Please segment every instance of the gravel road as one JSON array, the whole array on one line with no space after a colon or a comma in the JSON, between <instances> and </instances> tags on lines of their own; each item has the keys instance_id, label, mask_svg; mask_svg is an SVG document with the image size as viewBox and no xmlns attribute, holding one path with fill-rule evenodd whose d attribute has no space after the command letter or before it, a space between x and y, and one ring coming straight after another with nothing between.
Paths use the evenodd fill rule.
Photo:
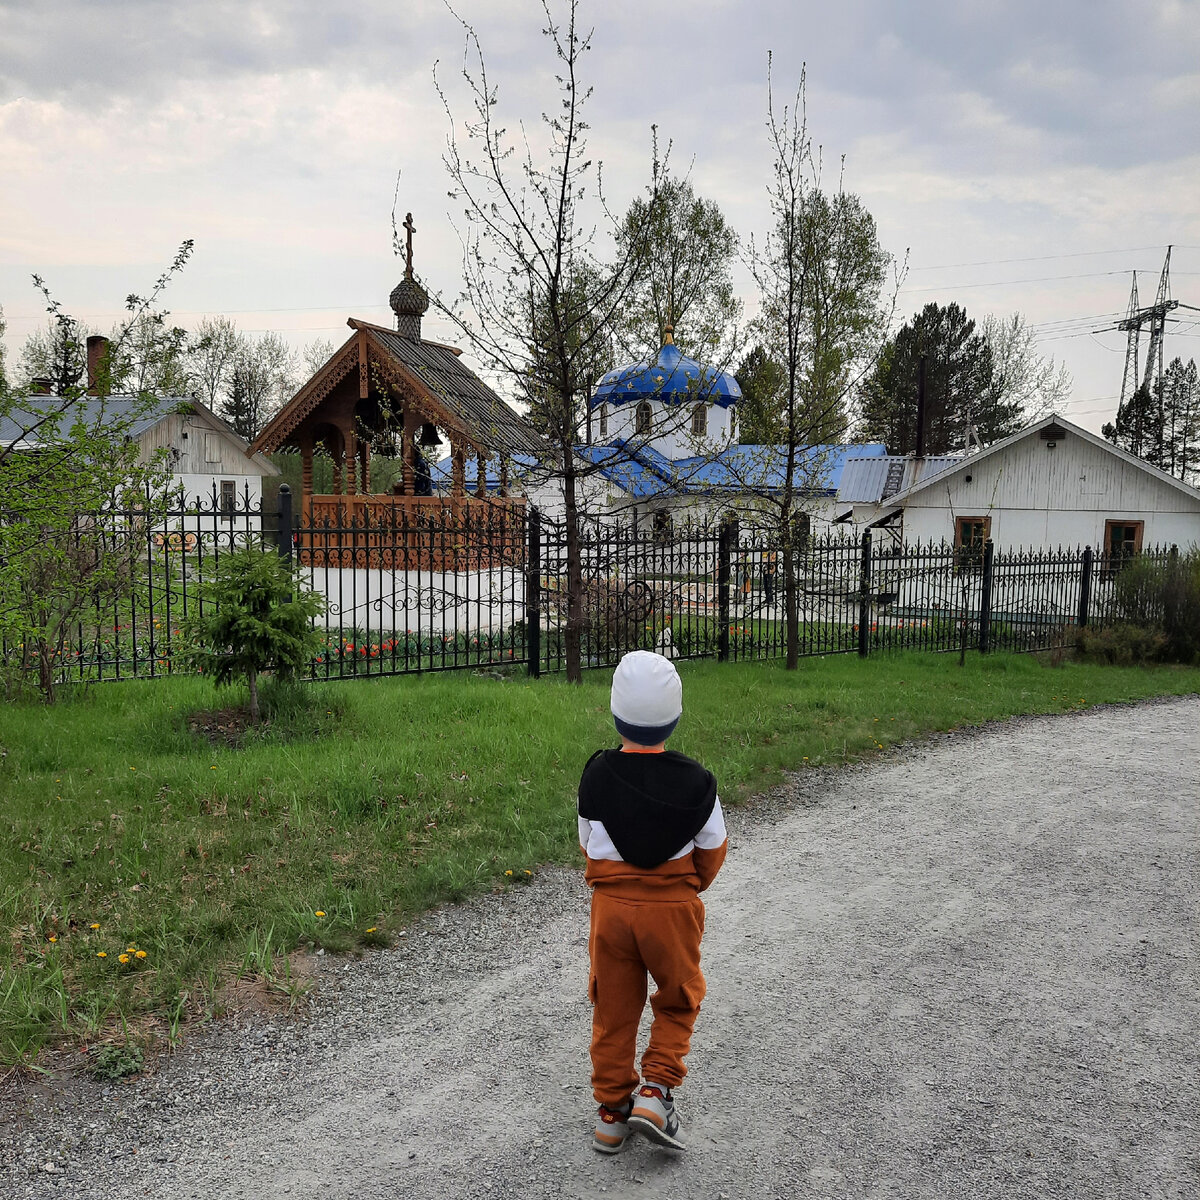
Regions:
<instances>
[{"instance_id":1,"label":"gravel road","mask_svg":"<svg viewBox=\"0 0 1200 1200\"><path fill-rule=\"evenodd\" d=\"M204 1198L545 1197L768 1198L1196 1197L1200 1192L1200 989L1197 901L1200 897L1200 698L1008 722L903 748L869 767L803 773L731 815L731 856L708 899L704 961L709 987L679 1105L690 1150L678 1156L639 1142L612 1160L591 1151L586 970L587 896L580 871L544 870L531 885L434 913L409 928L396 949L359 961L323 960L321 992L304 1021L265 1018L204 1033L151 1076L105 1089L80 1078L33 1090L11 1084L0 1099L0 1193L8 1197Z\"/></svg>"}]
</instances>

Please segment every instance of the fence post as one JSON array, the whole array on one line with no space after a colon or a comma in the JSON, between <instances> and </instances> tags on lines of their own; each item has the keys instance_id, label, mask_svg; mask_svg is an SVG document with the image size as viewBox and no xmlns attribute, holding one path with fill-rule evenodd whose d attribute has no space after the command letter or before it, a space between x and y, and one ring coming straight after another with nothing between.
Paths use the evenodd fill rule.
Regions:
<instances>
[{"instance_id":1,"label":"fence post","mask_svg":"<svg viewBox=\"0 0 1200 1200\"><path fill-rule=\"evenodd\" d=\"M990 538L985 541L983 557L979 622L979 652L986 655L990 649L990 629L992 598L994 546Z\"/></svg>"},{"instance_id":2,"label":"fence post","mask_svg":"<svg viewBox=\"0 0 1200 1200\"><path fill-rule=\"evenodd\" d=\"M1084 627L1088 624L1093 570L1093 548L1089 545L1084 548L1082 558L1079 600L1077 616L1077 623L1080 628Z\"/></svg>"},{"instance_id":3,"label":"fence post","mask_svg":"<svg viewBox=\"0 0 1200 1200\"><path fill-rule=\"evenodd\" d=\"M860 565L859 592L858 647L859 657L866 657L869 652L869 633L871 573L871 555L872 535L869 528L863 531Z\"/></svg>"},{"instance_id":4,"label":"fence post","mask_svg":"<svg viewBox=\"0 0 1200 1200\"><path fill-rule=\"evenodd\" d=\"M280 557L287 563L291 564L293 551L293 519L292 494L289 485L282 483L278 490L278 502L277 549Z\"/></svg>"},{"instance_id":5,"label":"fence post","mask_svg":"<svg viewBox=\"0 0 1200 1200\"><path fill-rule=\"evenodd\" d=\"M727 518L721 525L718 538L718 570L717 574L718 594L718 660L723 662L729 659L730 593L732 550L733 542L737 534L737 523Z\"/></svg>"},{"instance_id":6,"label":"fence post","mask_svg":"<svg viewBox=\"0 0 1200 1200\"><path fill-rule=\"evenodd\" d=\"M528 549L526 574L525 621L528 676L535 678L540 676L541 629L540 616L540 602L541 592L540 577L541 555L540 515L537 509L531 506L529 511L528 528Z\"/></svg>"}]
</instances>

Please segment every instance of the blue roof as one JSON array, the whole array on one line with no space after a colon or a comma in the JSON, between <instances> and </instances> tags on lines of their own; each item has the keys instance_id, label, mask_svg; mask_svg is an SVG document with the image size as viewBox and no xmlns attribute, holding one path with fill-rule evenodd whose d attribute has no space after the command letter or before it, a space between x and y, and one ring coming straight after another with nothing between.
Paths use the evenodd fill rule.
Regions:
<instances>
[{"instance_id":1,"label":"blue roof","mask_svg":"<svg viewBox=\"0 0 1200 1200\"><path fill-rule=\"evenodd\" d=\"M721 494L755 492L778 493L784 486L787 454L781 446L734 445L714 457L701 456L671 461L648 447L632 449L619 439L608 446L577 446L577 454L600 466L600 474L638 500L657 496ZM826 445L798 449L795 479L798 490L806 495L835 496L847 459L884 456L887 448L882 444Z\"/></svg>"},{"instance_id":2,"label":"blue roof","mask_svg":"<svg viewBox=\"0 0 1200 1200\"><path fill-rule=\"evenodd\" d=\"M649 446L634 447L619 438L607 445L577 445L576 454L599 467L599 474L635 499L682 495L707 495L757 492L776 493L783 488L787 454L781 446L733 445L714 457L700 456L672 461ZM811 496L835 496L847 460L886 456L884 444L838 444L797 449L796 486L801 493ZM430 471L434 489L442 493L450 487L452 472L450 457L431 464ZM493 455L485 464L485 485L488 493L496 493L500 488L499 458ZM469 495L476 491L477 460L470 456L464 463L465 489ZM534 456L514 455L515 476L537 464Z\"/></svg>"},{"instance_id":3,"label":"blue roof","mask_svg":"<svg viewBox=\"0 0 1200 1200\"><path fill-rule=\"evenodd\" d=\"M589 401L589 406L594 408L603 403L617 404L653 398L666 403L678 403L688 400L709 400L725 408L741 399L741 390L733 375L701 364L692 359L684 357L674 343L668 343L659 350L653 359L619 367L609 372L601 379Z\"/></svg>"}]
</instances>

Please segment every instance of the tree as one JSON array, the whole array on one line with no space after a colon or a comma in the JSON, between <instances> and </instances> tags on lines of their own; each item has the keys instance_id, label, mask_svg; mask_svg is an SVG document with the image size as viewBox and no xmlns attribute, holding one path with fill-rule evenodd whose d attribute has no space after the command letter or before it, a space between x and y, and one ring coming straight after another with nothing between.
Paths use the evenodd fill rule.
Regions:
<instances>
[{"instance_id":1,"label":"tree","mask_svg":"<svg viewBox=\"0 0 1200 1200\"><path fill-rule=\"evenodd\" d=\"M256 340L242 338L228 378L226 399L218 410L219 415L228 422L237 434L251 442L295 388L295 362L290 348L281 336L275 333L266 333Z\"/></svg>"},{"instance_id":2,"label":"tree","mask_svg":"<svg viewBox=\"0 0 1200 1200\"><path fill-rule=\"evenodd\" d=\"M463 205L463 292L451 301L434 296L434 303L456 325L488 368L511 381L515 389L536 398L547 441L547 454L528 476L534 483L538 474L562 489L566 552L564 652L568 680L582 680L583 570L580 531L582 478L599 468L582 463L574 450L581 440L581 416L605 334L628 304L646 254L648 236L626 234L610 261L597 253L595 205L603 206L598 165L587 157L584 110L589 92L579 75L591 39L577 27L577 0L543 0L544 34L558 63L559 103L543 116L544 144L537 145L523 125L516 146L498 117L497 96L476 31L463 21L467 49L463 74L473 114L465 122L457 120L439 81L438 86L450 127L444 162L451 181L451 196ZM648 199L653 212L659 167L656 160Z\"/></svg>"},{"instance_id":3,"label":"tree","mask_svg":"<svg viewBox=\"0 0 1200 1200\"><path fill-rule=\"evenodd\" d=\"M85 381L87 371L86 338L95 331L74 318L61 313L56 318L52 318L44 328L36 330L26 337L19 353L17 379L19 386L29 388L36 379L49 380L52 391L59 395L65 395Z\"/></svg>"},{"instance_id":4,"label":"tree","mask_svg":"<svg viewBox=\"0 0 1200 1200\"><path fill-rule=\"evenodd\" d=\"M185 639L192 644L183 656L221 687L245 679L249 690L249 715L256 723L260 718L258 682L260 674L270 671L281 680L294 679L320 649L322 636L313 624L324 612L324 599L308 587L297 564L286 563L276 551L250 543L220 556L211 575L200 583L200 591L206 607L195 609L180 627Z\"/></svg>"},{"instance_id":5,"label":"tree","mask_svg":"<svg viewBox=\"0 0 1200 1200\"><path fill-rule=\"evenodd\" d=\"M0 306L0 401L6 394L8 389L7 372L7 349L4 342L4 337L7 330L7 325L2 306Z\"/></svg>"},{"instance_id":6,"label":"tree","mask_svg":"<svg viewBox=\"0 0 1200 1200\"><path fill-rule=\"evenodd\" d=\"M925 454L944 454L964 449L971 426L984 444L1003 438L1023 427L1023 412L1020 400L997 395L990 346L963 309L955 303L944 306L931 302L905 324L887 346L862 388L860 436L885 442L894 455L915 452L919 371L922 356L926 365Z\"/></svg>"},{"instance_id":7,"label":"tree","mask_svg":"<svg viewBox=\"0 0 1200 1200\"><path fill-rule=\"evenodd\" d=\"M1200 472L1200 377L1195 360L1189 360L1186 366L1177 356L1169 365L1164 373L1161 398L1164 421L1164 469L1185 482L1194 482Z\"/></svg>"},{"instance_id":8,"label":"tree","mask_svg":"<svg viewBox=\"0 0 1200 1200\"><path fill-rule=\"evenodd\" d=\"M738 436L742 444L766 444L772 442L777 431L786 381L784 371L760 344L753 347L744 357L734 373L742 393L742 398L737 407L739 415Z\"/></svg>"},{"instance_id":9,"label":"tree","mask_svg":"<svg viewBox=\"0 0 1200 1200\"><path fill-rule=\"evenodd\" d=\"M117 327L110 338L110 363L111 385L114 393L166 397L181 397L188 394L189 384L185 361L187 334L182 328L168 325L165 319L168 313L143 313L126 327Z\"/></svg>"},{"instance_id":10,"label":"tree","mask_svg":"<svg viewBox=\"0 0 1200 1200\"><path fill-rule=\"evenodd\" d=\"M1194 360L1185 365L1178 356L1169 364L1162 377L1151 387L1141 386L1118 412L1115 423L1109 422L1102 427L1102 434L1119 447L1185 481L1195 476L1200 465L1200 382Z\"/></svg>"},{"instance_id":11,"label":"tree","mask_svg":"<svg viewBox=\"0 0 1200 1200\"><path fill-rule=\"evenodd\" d=\"M797 668L799 653L799 606L797 560L805 535L799 518L801 503L825 465L811 450L843 429L846 398L865 362L873 361L886 328L887 307L881 299L889 257L878 245L874 223L858 199L841 188L828 195L821 188L821 164L808 133L803 69L792 103L777 108L768 56L767 134L773 158L768 194L772 225L761 248L752 247L751 268L761 293L761 314L754 327L763 353L749 364L761 389L751 409L755 435L773 449L763 454L762 481L742 479L745 488L757 492L780 548L783 564L783 599L788 670Z\"/></svg>"},{"instance_id":12,"label":"tree","mask_svg":"<svg viewBox=\"0 0 1200 1200\"><path fill-rule=\"evenodd\" d=\"M315 374L333 355L337 348L332 340L327 338L318 338L307 345L302 352L301 361L303 369L309 377Z\"/></svg>"},{"instance_id":13,"label":"tree","mask_svg":"<svg viewBox=\"0 0 1200 1200\"><path fill-rule=\"evenodd\" d=\"M229 386L230 376L242 350L244 339L230 319L223 316L206 316L200 321L188 345L186 363L189 392L213 411L217 411Z\"/></svg>"},{"instance_id":14,"label":"tree","mask_svg":"<svg viewBox=\"0 0 1200 1200\"><path fill-rule=\"evenodd\" d=\"M96 396L84 403L85 391L78 381L50 395L27 394L21 389L0 390L0 417L9 432L0 447L0 636L24 648L20 670L35 670L44 699L52 701L67 631L93 623L100 608L114 609L138 587L137 563L145 548L146 527L159 518L165 506L169 471L164 451L143 462L133 431L155 402L149 395L115 410L104 402L113 389L112 363L128 353L125 340L139 321L153 314L158 296L191 255L191 243L186 241L147 299L132 294L125 300L129 316L96 373ZM66 349L81 327L51 295L42 278L33 279L42 291L56 336L48 340Z\"/></svg>"},{"instance_id":15,"label":"tree","mask_svg":"<svg viewBox=\"0 0 1200 1200\"><path fill-rule=\"evenodd\" d=\"M1056 365L1052 357L1044 356L1038 352L1036 335L1020 312L1016 312L1005 318L989 315L984 318L980 330L991 354L993 372L992 391L999 404L1019 404L1022 424L1027 424L1061 407L1071 392L1072 378L1064 365Z\"/></svg>"},{"instance_id":16,"label":"tree","mask_svg":"<svg viewBox=\"0 0 1200 1200\"><path fill-rule=\"evenodd\" d=\"M708 363L726 363L735 349L742 304L734 293L732 270L739 242L716 203L696 196L690 180L664 176L653 198L634 198L617 232L618 247L626 254L645 255L616 332L624 350L636 358L655 351L662 345L664 328L673 326L674 340L684 354Z\"/></svg>"}]
</instances>

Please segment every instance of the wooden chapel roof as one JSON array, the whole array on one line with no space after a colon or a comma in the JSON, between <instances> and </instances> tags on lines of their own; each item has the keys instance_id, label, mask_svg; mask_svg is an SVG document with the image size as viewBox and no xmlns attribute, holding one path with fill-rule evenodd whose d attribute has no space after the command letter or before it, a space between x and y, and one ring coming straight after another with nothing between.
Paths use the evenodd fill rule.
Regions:
<instances>
[{"instance_id":1,"label":"wooden chapel roof","mask_svg":"<svg viewBox=\"0 0 1200 1200\"><path fill-rule=\"evenodd\" d=\"M402 395L412 395L421 414L458 440L469 444L477 454L543 454L548 446L527 421L462 363L459 350L435 342L406 338L396 331L350 317L351 337L301 388L260 433L252 449L268 453L283 449L340 383L355 370L367 370L373 381L377 373Z\"/></svg>"}]
</instances>

